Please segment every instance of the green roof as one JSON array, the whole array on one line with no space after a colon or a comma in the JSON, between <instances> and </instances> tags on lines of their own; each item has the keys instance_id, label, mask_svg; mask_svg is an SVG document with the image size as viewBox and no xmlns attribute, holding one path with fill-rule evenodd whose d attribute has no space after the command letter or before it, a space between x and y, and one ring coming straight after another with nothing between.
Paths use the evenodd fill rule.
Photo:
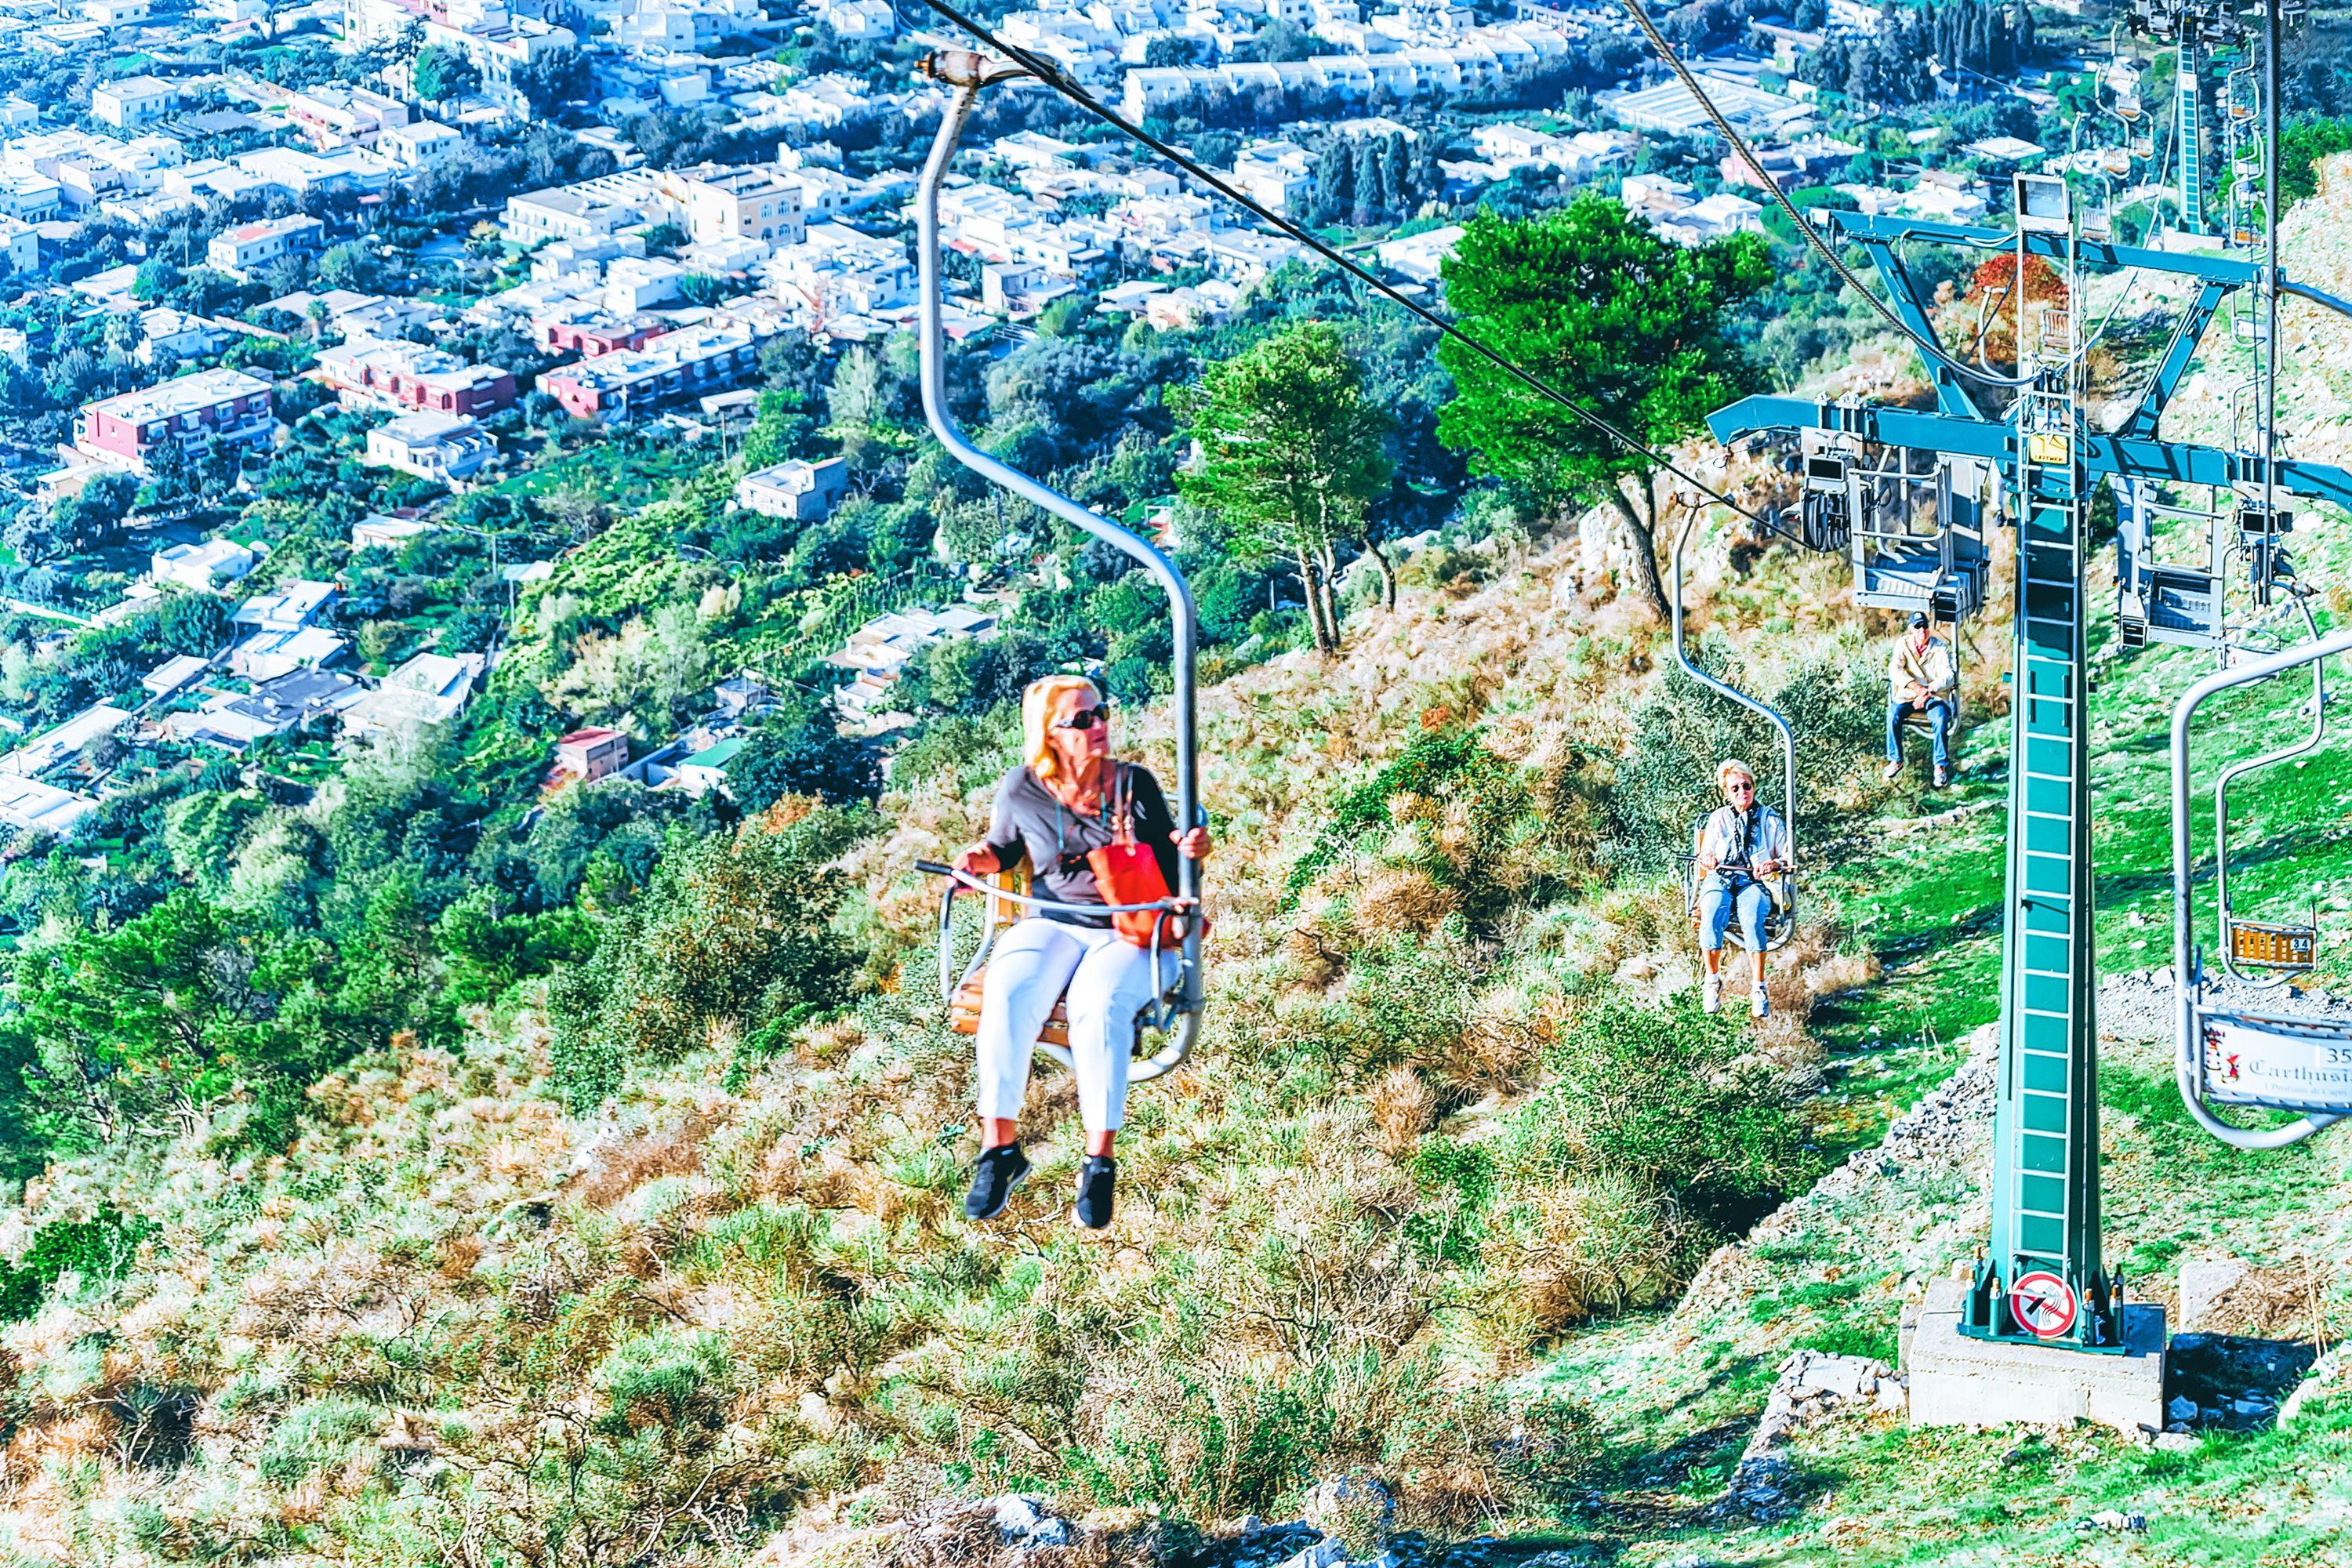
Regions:
<instances>
[{"instance_id":1,"label":"green roof","mask_svg":"<svg viewBox=\"0 0 2352 1568\"><path fill-rule=\"evenodd\" d=\"M748 743L748 737L736 736L721 741L700 752L685 759L681 766L702 767L723 770Z\"/></svg>"}]
</instances>

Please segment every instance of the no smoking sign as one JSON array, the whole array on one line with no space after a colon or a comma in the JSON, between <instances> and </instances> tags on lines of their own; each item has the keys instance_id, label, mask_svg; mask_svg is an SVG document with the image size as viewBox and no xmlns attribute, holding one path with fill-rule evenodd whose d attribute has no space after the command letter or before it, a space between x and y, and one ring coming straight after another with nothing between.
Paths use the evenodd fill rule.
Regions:
<instances>
[{"instance_id":1,"label":"no smoking sign","mask_svg":"<svg viewBox=\"0 0 2352 1568\"><path fill-rule=\"evenodd\" d=\"M2047 1271L2034 1271L2020 1276L2012 1286L2008 1299L2014 1320L2038 1338L2048 1339L2061 1336L2073 1327L2079 1309L2075 1294L2063 1279Z\"/></svg>"}]
</instances>

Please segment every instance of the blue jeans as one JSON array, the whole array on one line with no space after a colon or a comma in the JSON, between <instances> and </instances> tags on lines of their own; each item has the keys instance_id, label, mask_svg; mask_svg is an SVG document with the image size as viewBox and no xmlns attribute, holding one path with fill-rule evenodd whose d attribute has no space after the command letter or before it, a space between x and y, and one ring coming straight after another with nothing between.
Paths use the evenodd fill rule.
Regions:
<instances>
[{"instance_id":1,"label":"blue jeans","mask_svg":"<svg viewBox=\"0 0 2352 1568\"><path fill-rule=\"evenodd\" d=\"M1736 908L1740 922L1742 945L1748 952L1761 952L1765 947L1765 919L1770 898L1763 886L1738 874L1717 871L1709 873L1700 884L1698 899L1699 924L1703 949L1717 952L1724 947L1731 915Z\"/></svg>"},{"instance_id":2,"label":"blue jeans","mask_svg":"<svg viewBox=\"0 0 2352 1568\"><path fill-rule=\"evenodd\" d=\"M1889 702L1886 730L1886 760L1898 764L1903 762L1903 726L1906 718L1916 711L1927 717L1931 739L1933 765L1939 770L1949 769L1949 732L1955 719L1955 706L1948 698L1935 697L1921 705L1895 700Z\"/></svg>"}]
</instances>

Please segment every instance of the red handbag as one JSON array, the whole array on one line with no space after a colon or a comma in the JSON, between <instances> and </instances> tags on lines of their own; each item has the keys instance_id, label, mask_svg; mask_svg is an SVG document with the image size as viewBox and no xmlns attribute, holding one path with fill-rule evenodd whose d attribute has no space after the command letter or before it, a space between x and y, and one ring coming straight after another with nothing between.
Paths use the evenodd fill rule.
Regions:
<instances>
[{"instance_id":1,"label":"red handbag","mask_svg":"<svg viewBox=\"0 0 2352 1568\"><path fill-rule=\"evenodd\" d=\"M1118 763L1114 780L1112 809L1113 842L1087 852L1087 858L1105 903L1113 905L1150 903L1171 898L1171 892L1152 849L1135 841L1129 768ZM1141 910L1112 914L1113 925L1124 941L1149 950L1156 944L1165 951L1181 944L1181 921L1175 914L1158 911Z\"/></svg>"}]
</instances>

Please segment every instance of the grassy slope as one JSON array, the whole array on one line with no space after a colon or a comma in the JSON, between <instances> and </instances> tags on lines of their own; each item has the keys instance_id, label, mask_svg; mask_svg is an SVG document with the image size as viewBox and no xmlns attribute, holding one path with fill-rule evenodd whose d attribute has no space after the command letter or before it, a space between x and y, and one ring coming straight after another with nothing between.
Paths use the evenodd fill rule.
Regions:
<instances>
[{"instance_id":1,"label":"grassy slope","mask_svg":"<svg viewBox=\"0 0 2352 1568\"><path fill-rule=\"evenodd\" d=\"M545 1097L545 1035L525 995L481 1026L463 1056L388 1056L321 1086L317 1123L287 1160L225 1164L196 1135L115 1162L63 1166L26 1198L35 1221L121 1203L163 1222L129 1271L10 1331L23 1420L6 1442L0 1547L38 1561L527 1562L554 1521L612 1562L667 1526L607 1484L633 1473L714 1474L712 1544L666 1549L667 1560L730 1563L787 1501L736 1481L782 1479L815 1521L868 1522L931 1488L1051 1484L1075 1502L1115 1500L1140 1465L1193 1465L1180 1493L1205 1519L1255 1493L1201 1458L1205 1429L1243 1432L1284 1368L1321 1367L1328 1420L1364 1426L1326 1452L1375 1455L1413 1421L1486 1419L1475 1391L1507 1374L1589 1399L1612 1436L1600 1507L1569 1521L1603 1553L1643 1563L1694 1549L1745 1560L2200 1560L2305 1562L2346 1507L2341 1426L2215 1443L2185 1461L2080 1437L2041 1447L1852 1425L1800 1448L1823 1490L1796 1521L1750 1531L1701 1518L1787 1350L1883 1346L1905 1292L1964 1253L1982 1229L1973 1163L1961 1157L1812 1196L1758 1247L1723 1257L1683 1309L1583 1328L1529 1366L1531 1300L1562 1282L1520 1262L1433 1270L1394 1245L1405 1217L1443 1213L1412 1152L1423 1128L1501 1149L1566 990L1594 971L1662 992L1688 982L1692 956L1656 898L1544 904L1469 952L1445 933L1445 898L1377 854L1287 908L1279 887L1336 796L1428 728L1479 714L1495 748L1541 778L1579 745L1608 752L1663 655L1633 616L1578 601L1565 548L1504 562L1484 586L1415 590L1397 616L1363 616L1344 660L1243 671L1205 697L1206 798L1224 839L1214 1020L1197 1068L1134 1101L1120 1226L1102 1243L1075 1237L1058 1215L1075 1146L1067 1091L1041 1093L1032 1112L1046 1157L1007 1226L983 1236L957 1218L969 1047L942 1031L921 995L928 898L907 867L967 837L985 795L933 780L887 803L895 828L853 859L907 983L730 1088L728 1039L639 1079L606 1122L566 1123ZM1958 789L1932 799L1856 785L1843 840L1817 848L1812 907L1846 934L1813 947L1812 985L1845 985L1867 970L1836 947L1875 952L1885 976L1815 1015L1829 1056L1822 1134L1833 1153L1865 1145L1959 1060L1959 1038L1992 1014L2002 759L1998 728L1974 737ZM2147 1049L2122 1047L2108 1075L2111 1237L2134 1271L2211 1246L2272 1263L2350 1252L2343 1140L2274 1157L2225 1154L2188 1131ZM2116 671L2100 688L2101 962L2127 968L2164 958L2162 758L2149 740L2195 661L2159 652ZM2336 847L2298 825L2345 815L2347 740L2247 791L2248 902L2347 904ZM1751 581L1699 580L1754 681L1860 638L1832 564L1773 554ZM1319 977L1307 929L1328 896L1332 918L1418 953ZM1466 1534L1496 1521L1474 1441L1421 1502ZM1536 1223L1606 1213L1606 1194L1554 1194L1503 1157L1495 1205ZM199 1403L178 1464L160 1466L137 1391L188 1391ZM2158 1520L2144 1545L2077 1544L2074 1521L2113 1501ZM2283 703L2252 698L2232 709L2214 757L2262 743ZM430 1457L375 1445L392 1410L426 1411ZM1442 853L1468 829L1442 818L1399 830ZM1358 1072L1334 1040L1370 1060L1392 1045L1413 1076ZM678 1386L719 1392L640 1425ZM2342 1279L2330 1277L2326 1311L2349 1328ZM1972 712L1999 710L1980 658ZM1065 1441L1109 1468L1073 1469ZM2340 569L2340 531L2317 553Z\"/></svg>"},{"instance_id":2,"label":"grassy slope","mask_svg":"<svg viewBox=\"0 0 2352 1568\"><path fill-rule=\"evenodd\" d=\"M1971 1158L1864 1173L1855 1191L1802 1200L1771 1241L1731 1248L1676 1312L1591 1333L1561 1349L1540 1375L1564 1389L1627 1391L1610 1405L1620 1444L1615 1491L1591 1519L1598 1541L1640 1563L1695 1551L1727 1562L1999 1563L2055 1562L2330 1563L2352 1560L2352 1412L2341 1397L2288 1432L2208 1437L2195 1455L2157 1454L2090 1432L2025 1442L1854 1420L1816 1435L1797 1450L1819 1493L1795 1521L1766 1526L1706 1518L1786 1351L1799 1345L1887 1354L1899 1304L1982 1242L1986 1149ZM1885 963L1884 982L1817 1012L1835 1091L1852 1097L1857 1133L1879 1124L1958 1063L1962 1036L1997 1016L2006 721L1973 733L1957 789L1919 816L1905 803L1856 829L1835 870L1813 881ZM2137 1294L2169 1301L2182 1257L2229 1256L2311 1278L2330 1344L2352 1326L2352 1146L2339 1134L2278 1154L2244 1154L2215 1145L2190 1124L2171 1087L2165 1043L2109 1037L2103 1068L2105 1236ZM2168 740L2171 703L2211 662L2170 647L2115 663L2110 621L2095 627L2097 942L2102 973L2169 963L2171 914ZM2352 731L2337 714L2321 747L2232 789L2234 896L2241 912L2294 919L2315 903L2326 937L2318 983L2342 993L2351 973ZM2352 462L2342 391L2352 332L2314 312L2290 316L2281 421L2295 457ZM2200 789L2223 763L2273 748L2307 725L2301 684L2218 699L2202 711L2194 757ZM2249 368L2234 344L2204 355L2165 426L2175 439L2225 439L2227 382ZM2323 597L2323 629L2346 609L2352 530L2340 515L2310 513L2300 523L2296 554ZM2285 258L2298 277L2339 272L2351 204L2340 184L2290 225ZM2122 1539L2076 1528L2104 1508L2147 1514L2148 1533ZM2210 816L2198 827L2200 940L2210 941ZM2307 1311L2272 1331L2309 1341Z\"/></svg>"}]
</instances>

